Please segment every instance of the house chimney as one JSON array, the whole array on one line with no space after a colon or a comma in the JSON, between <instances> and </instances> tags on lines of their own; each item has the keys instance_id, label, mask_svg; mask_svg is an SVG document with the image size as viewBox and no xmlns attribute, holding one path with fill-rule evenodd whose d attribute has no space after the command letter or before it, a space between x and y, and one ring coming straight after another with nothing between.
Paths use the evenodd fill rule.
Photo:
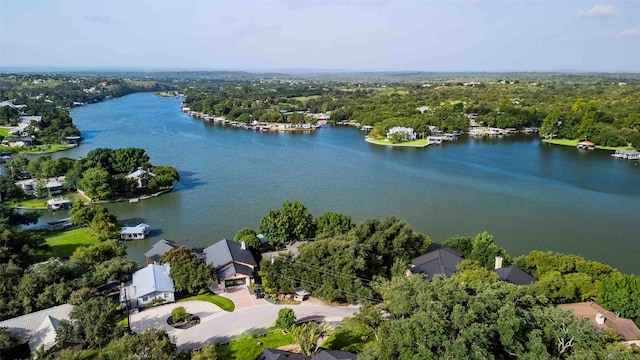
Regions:
<instances>
[{"instance_id":1,"label":"house chimney","mask_svg":"<svg viewBox=\"0 0 640 360\"><path fill-rule=\"evenodd\" d=\"M240 244L240 246L242 250L246 250L246 243L243 241L241 241Z\"/></svg>"},{"instance_id":2,"label":"house chimney","mask_svg":"<svg viewBox=\"0 0 640 360\"><path fill-rule=\"evenodd\" d=\"M606 318L603 314L599 313L597 313L595 317L595 320L598 325L603 325L605 322Z\"/></svg>"},{"instance_id":3,"label":"house chimney","mask_svg":"<svg viewBox=\"0 0 640 360\"><path fill-rule=\"evenodd\" d=\"M503 258L500 256L496 256L495 259L495 270L502 268L502 266Z\"/></svg>"}]
</instances>

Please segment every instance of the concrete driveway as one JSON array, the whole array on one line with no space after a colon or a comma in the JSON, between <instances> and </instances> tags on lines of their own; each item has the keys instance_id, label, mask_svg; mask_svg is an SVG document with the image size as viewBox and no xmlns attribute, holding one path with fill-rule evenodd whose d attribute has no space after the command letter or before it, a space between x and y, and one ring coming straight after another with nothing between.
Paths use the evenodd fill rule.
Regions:
<instances>
[{"instance_id":1,"label":"concrete driveway","mask_svg":"<svg viewBox=\"0 0 640 360\"><path fill-rule=\"evenodd\" d=\"M230 299L234 302L236 311L243 309L258 306L269 305L271 304L263 299L256 299L254 295L250 294L248 287L244 286L239 287L229 288L224 292L219 292L216 294L226 297Z\"/></svg>"},{"instance_id":2,"label":"concrete driveway","mask_svg":"<svg viewBox=\"0 0 640 360\"><path fill-rule=\"evenodd\" d=\"M208 344L224 343L236 336L244 334L263 333L274 324L279 310L287 306L273 305L266 302L262 305L237 309L233 312L227 312L210 303L201 301L190 301L165 305L143 311L137 314L131 315L131 326L134 331L140 333L149 328L160 329L175 337L179 351L198 348ZM310 318L317 319L323 319L333 322L339 321L345 317L350 317L358 310L358 306L339 306L305 305L288 306L293 309L298 319ZM172 311L176 306L184 306L188 313L197 314L201 320L200 324L186 330L174 329L165 323Z\"/></svg>"}]
</instances>

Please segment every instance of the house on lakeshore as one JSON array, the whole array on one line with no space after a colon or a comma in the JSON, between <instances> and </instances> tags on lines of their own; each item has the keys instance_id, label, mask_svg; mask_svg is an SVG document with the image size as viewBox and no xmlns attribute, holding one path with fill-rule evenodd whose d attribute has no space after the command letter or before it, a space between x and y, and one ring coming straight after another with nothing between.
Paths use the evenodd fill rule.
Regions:
<instances>
[{"instance_id":1,"label":"house on lakeshore","mask_svg":"<svg viewBox=\"0 0 640 360\"><path fill-rule=\"evenodd\" d=\"M22 180L15 182L15 185L19 187L23 190L26 195L38 197L48 195L53 195L62 193L64 190L63 184L65 180L65 176L61 176L57 178L50 178L43 180L38 185L39 181L36 179L30 179ZM40 188L43 192L41 195L39 192L39 186Z\"/></svg>"},{"instance_id":2,"label":"house on lakeshore","mask_svg":"<svg viewBox=\"0 0 640 360\"><path fill-rule=\"evenodd\" d=\"M516 266L512 265L507 267L502 267L503 258L499 256L496 256L495 261L495 271L499 279L517 285L529 285L537 281L536 279Z\"/></svg>"},{"instance_id":3,"label":"house on lakeshore","mask_svg":"<svg viewBox=\"0 0 640 360\"><path fill-rule=\"evenodd\" d=\"M449 277L455 273L457 265L464 260L461 254L449 248L443 248L426 253L411 260L410 267L408 271L408 275L415 274L423 274L427 275L430 281L435 275L442 275Z\"/></svg>"},{"instance_id":4,"label":"house on lakeshore","mask_svg":"<svg viewBox=\"0 0 640 360\"><path fill-rule=\"evenodd\" d=\"M164 303L171 302L175 302L175 290L173 281L170 276L170 265L167 263L163 265L150 264L134 273L131 281L126 284L120 291L120 302L123 307L136 308L147 306L151 302L160 302Z\"/></svg>"},{"instance_id":5,"label":"house on lakeshore","mask_svg":"<svg viewBox=\"0 0 640 360\"><path fill-rule=\"evenodd\" d=\"M400 126L395 126L397 127L393 127L387 132L386 137L390 140L394 134L400 134L402 137L403 141L409 141L416 140L416 135L413 128L402 127Z\"/></svg>"},{"instance_id":6,"label":"house on lakeshore","mask_svg":"<svg viewBox=\"0 0 640 360\"><path fill-rule=\"evenodd\" d=\"M56 335L62 320L70 320L69 315L73 307L68 304L64 304L6 320L0 322L0 328L6 328L11 335L18 339L19 345L11 349L0 350L0 357L5 356L8 358L28 358L30 354L41 348L47 351L57 345L56 339ZM60 350L71 347L81 351L82 345L74 342L65 342Z\"/></svg>"},{"instance_id":7,"label":"house on lakeshore","mask_svg":"<svg viewBox=\"0 0 640 360\"><path fill-rule=\"evenodd\" d=\"M153 245L151 249L145 252L146 264L159 264L160 259L166 252L174 249L180 247L184 247L192 251L198 258L202 260L204 259L203 255L199 252L189 243L185 241L183 242L177 242L170 240L165 239L161 239Z\"/></svg>"},{"instance_id":8,"label":"house on lakeshore","mask_svg":"<svg viewBox=\"0 0 640 360\"><path fill-rule=\"evenodd\" d=\"M146 188L148 184L151 179L156 177L156 175L151 172L140 167L137 170L125 176L126 179L132 179L138 182L138 188Z\"/></svg>"},{"instance_id":9,"label":"house on lakeshore","mask_svg":"<svg viewBox=\"0 0 640 360\"><path fill-rule=\"evenodd\" d=\"M623 343L629 345L634 344L640 346L640 330L632 320L619 317L615 313L605 309L593 302L582 302L580 303L573 303L556 305L561 309L571 311L575 317L588 319L593 326L599 329L609 328L619 335Z\"/></svg>"},{"instance_id":10,"label":"house on lakeshore","mask_svg":"<svg viewBox=\"0 0 640 360\"><path fill-rule=\"evenodd\" d=\"M219 285L225 288L236 286L250 285L253 281L253 276L254 270L257 264L251 253L246 247L245 242L235 242L227 239L223 239L208 247L202 250L206 264L212 267L216 272Z\"/></svg>"},{"instance_id":11,"label":"house on lakeshore","mask_svg":"<svg viewBox=\"0 0 640 360\"><path fill-rule=\"evenodd\" d=\"M133 227L122 227L120 233L120 240L136 240L145 239L148 234L149 234L150 230L150 226L144 223L141 223Z\"/></svg>"}]
</instances>

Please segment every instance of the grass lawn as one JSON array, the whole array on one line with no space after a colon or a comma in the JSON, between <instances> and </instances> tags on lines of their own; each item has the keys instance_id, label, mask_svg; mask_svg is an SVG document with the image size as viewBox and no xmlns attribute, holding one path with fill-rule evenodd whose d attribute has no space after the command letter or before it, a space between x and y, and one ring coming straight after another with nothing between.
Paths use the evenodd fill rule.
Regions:
<instances>
[{"instance_id":1,"label":"grass lawn","mask_svg":"<svg viewBox=\"0 0 640 360\"><path fill-rule=\"evenodd\" d=\"M51 144L49 145L44 145L35 147L31 147L25 148L25 150L20 152L26 154L45 154L54 153L54 152L67 150L73 148L73 146L64 144Z\"/></svg>"},{"instance_id":2,"label":"grass lawn","mask_svg":"<svg viewBox=\"0 0 640 360\"><path fill-rule=\"evenodd\" d=\"M46 242L51 248L48 252L40 254L36 257L40 260L46 260L52 257L66 258L70 257L73 252L77 247L93 245L99 242L98 240L88 235L88 228L85 227L66 231L59 231L55 232L51 231L41 231L45 234Z\"/></svg>"},{"instance_id":3,"label":"grass lawn","mask_svg":"<svg viewBox=\"0 0 640 360\"><path fill-rule=\"evenodd\" d=\"M77 192L70 192L43 198L28 198L23 200L17 201L7 201L3 203L9 206L29 208L47 208L47 200L51 199L55 197L61 196L68 199L73 203L74 200L78 198L86 202L90 200L89 199Z\"/></svg>"},{"instance_id":4,"label":"grass lawn","mask_svg":"<svg viewBox=\"0 0 640 360\"><path fill-rule=\"evenodd\" d=\"M290 334L285 335L279 330L274 330L262 335L248 336L235 340L223 345L217 345L216 349L222 360L231 360L236 359L240 360L249 359L255 359L260 352L266 348L275 348L286 345L295 344L295 342ZM257 346L257 342L261 342L262 346Z\"/></svg>"},{"instance_id":5,"label":"grass lawn","mask_svg":"<svg viewBox=\"0 0 640 360\"><path fill-rule=\"evenodd\" d=\"M10 127L0 127L0 136L7 137L9 133Z\"/></svg>"},{"instance_id":6,"label":"grass lawn","mask_svg":"<svg viewBox=\"0 0 640 360\"><path fill-rule=\"evenodd\" d=\"M582 140L576 139L543 139L543 142L551 144L567 146L571 146L575 147ZM629 150L634 149L631 147L624 146L618 147L611 147L607 146L595 145L596 149L611 150Z\"/></svg>"},{"instance_id":7,"label":"grass lawn","mask_svg":"<svg viewBox=\"0 0 640 360\"><path fill-rule=\"evenodd\" d=\"M385 141L385 139L379 139L365 138L365 142L366 141L373 144L389 146L408 147L425 147L428 145L428 141L425 139L419 139L412 141L403 142L397 143L393 143L389 141Z\"/></svg>"},{"instance_id":8,"label":"grass lawn","mask_svg":"<svg viewBox=\"0 0 640 360\"><path fill-rule=\"evenodd\" d=\"M335 331L333 335L329 337L322 346L323 348L348 352L357 353L361 351L367 343L375 341L375 336L372 331L361 326L351 319L345 319ZM363 336L368 338L363 341Z\"/></svg>"},{"instance_id":9,"label":"grass lawn","mask_svg":"<svg viewBox=\"0 0 640 360\"><path fill-rule=\"evenodd\" d=\"M197 295L184 298L178 300L179 302L197 300L202 301L206 301L212 303L216 305L222 309L229 312L233 312L235 308L235 305L232 300L222 296L208 292L206 293L202 293Z\"/></svg>"}]
</instances>

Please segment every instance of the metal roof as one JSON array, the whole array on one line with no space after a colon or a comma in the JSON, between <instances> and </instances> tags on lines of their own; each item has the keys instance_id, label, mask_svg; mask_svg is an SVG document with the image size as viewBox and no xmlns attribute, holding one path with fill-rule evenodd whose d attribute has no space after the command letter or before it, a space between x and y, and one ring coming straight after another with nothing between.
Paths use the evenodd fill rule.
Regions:
<instances>
[{"instance_id":1,"label":"metal roof","mask_svg":"<svg viewBox=\"0 0 640 360\"><path fill-rule=\"evenodd\" d=\"M175 292L174 284L169 275L170 271L170 267L168 263L163 265L150 264L134 273L132 279L132 285L135 289L135 297L141 297L156 292Z\"/></svg>"}]
</instances>

